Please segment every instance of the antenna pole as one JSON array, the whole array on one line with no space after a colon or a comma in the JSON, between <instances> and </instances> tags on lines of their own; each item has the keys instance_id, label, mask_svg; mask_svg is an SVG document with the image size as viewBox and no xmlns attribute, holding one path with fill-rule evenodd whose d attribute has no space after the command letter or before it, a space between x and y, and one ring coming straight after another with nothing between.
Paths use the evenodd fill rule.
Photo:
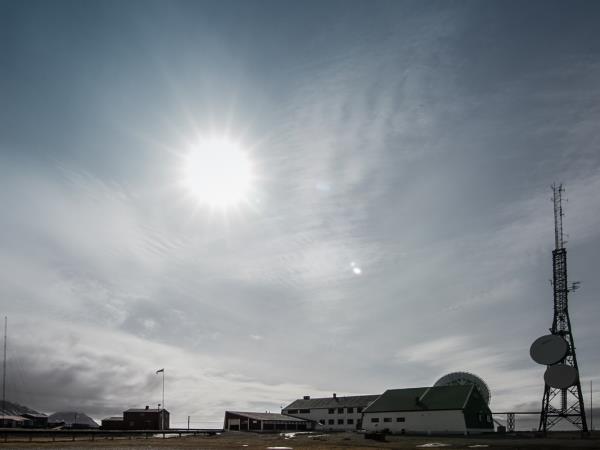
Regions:
<instances>
[{"instance_id":1,"label":"antenna pole","mask_svg":"<svg viewBox=\"0 0 600 450\"><path fill-rule=\"evenodd\" d=\"M562 219L563 215L562 204L562 194L564 191L562 184L560 185L553 184L553 197L554 211L555 233L555 248L556 250L564 248L563 228Z\"/></svg>"}]
</instances>

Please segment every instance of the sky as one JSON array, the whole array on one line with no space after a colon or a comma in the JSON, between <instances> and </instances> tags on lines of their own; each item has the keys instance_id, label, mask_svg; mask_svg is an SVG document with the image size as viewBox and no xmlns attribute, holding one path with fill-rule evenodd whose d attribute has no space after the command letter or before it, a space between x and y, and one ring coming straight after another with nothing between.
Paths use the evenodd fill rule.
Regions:
<instances>
[{"instance_id":1,"label":"sky","mask_svg":"<svg viewBox=\"0 0 600 450\"><path fill-rule=\"evenodd\" d=\"M165 404L173 422L221 426L224 410L276 411L298 397L382 393L385 389L428 386L450 371L470 371L483 378L492 390L491 411L540 409L544 369L529 358L529 345L551 327L553 223L551 183L564 183L569 277L582 287L570 296L570 311L586 402L591 380L600 388L598 255L600 251L600 4L592 1L133 1L0 1L0 312L8 317L7 398L44 412L80 409L98 420L130 408L161 403L161 368L165 367ZM199 202L182 183L183 155L207 135L234 140L244 149L255 175L244 201L225 208Z\"/></svg>"}]
</instances>

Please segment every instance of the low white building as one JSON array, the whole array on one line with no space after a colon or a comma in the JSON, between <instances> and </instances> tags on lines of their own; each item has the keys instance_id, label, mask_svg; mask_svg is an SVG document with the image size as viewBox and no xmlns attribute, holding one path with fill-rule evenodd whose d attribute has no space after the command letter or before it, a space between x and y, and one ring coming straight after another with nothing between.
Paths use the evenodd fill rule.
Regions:
<instances>
[{"instance_id":1,"label":"low white building","mask_svg":"<svg viewBox=\"0 0 600 450\"><path fill-rule=\"evenodd\" d=\"M224 429L228 431L270 432L285 431L304 431L313 429L313 423L309 421L281 414L272 413L225 411Z\"/></svg>"},{"instance_id":2,"label":"low white building","mask_svg":"<svg viewBox=\"0 0 600 450\"><path fill-rule=\"evenodd\" d=\"M472 385L460 385L388 390L364 409L362 427L368 432L387 432L395 434L413 433L442 434L462 434L488 432L494 432L494 427L490 409L477 389Z\"/></svg>"},{"instance_id":3,"label":"low white building","mask_svg":"<svg viewBox=\"0 0 600 450\"><path fill-rule=\"evenodd\" d=\"M364 409L379 397L379 395L343 396L338 396L334 393L332 397L322 398L310 398L310 396L306 396L302 399L296 400L284 408L281 413L288 415L308 420L315 422L315 428L319 430L344 431L349 430L354 430L362 428L362 414Z\"/></svg>"}]
</instances>

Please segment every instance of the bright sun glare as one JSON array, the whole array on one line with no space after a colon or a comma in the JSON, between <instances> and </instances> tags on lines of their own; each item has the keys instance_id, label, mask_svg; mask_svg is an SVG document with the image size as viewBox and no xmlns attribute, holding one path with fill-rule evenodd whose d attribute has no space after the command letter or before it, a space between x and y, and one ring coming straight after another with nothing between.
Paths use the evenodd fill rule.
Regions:
<instances>
[{"instance_id":1,"label":"bright sun glare","mask_svg":"<svg viewBox=\"0 0 600 450\"><path fill-rule=\"evenodd\" d=\"M199 203L214 207L225 208L239 204L248 200L254 179L253 168L247 154L238 143L227 138L210 138L200 140L185 157L183 181L185 186Z\"/></svg>"}]
</instances>

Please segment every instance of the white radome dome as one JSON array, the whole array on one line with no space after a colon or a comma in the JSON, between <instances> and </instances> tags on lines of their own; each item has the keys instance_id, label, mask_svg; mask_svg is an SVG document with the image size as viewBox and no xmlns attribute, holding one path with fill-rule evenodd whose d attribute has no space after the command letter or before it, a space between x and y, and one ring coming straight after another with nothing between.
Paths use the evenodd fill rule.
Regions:
<instances>
[{"instance_id":1,"label":"white radome dome","mask_svg":"<svg viewBox=\"0 0 600 450\"><path fill-rule=\"evenodd\" d=\"M475 385L476 388L488 405L490 404L491 396L489 388L485 382L480 377L468 372L453 372L443 376L435 382L434 386L464 385L468 385L470 384Z\"/></svg>"}]
</instances>

